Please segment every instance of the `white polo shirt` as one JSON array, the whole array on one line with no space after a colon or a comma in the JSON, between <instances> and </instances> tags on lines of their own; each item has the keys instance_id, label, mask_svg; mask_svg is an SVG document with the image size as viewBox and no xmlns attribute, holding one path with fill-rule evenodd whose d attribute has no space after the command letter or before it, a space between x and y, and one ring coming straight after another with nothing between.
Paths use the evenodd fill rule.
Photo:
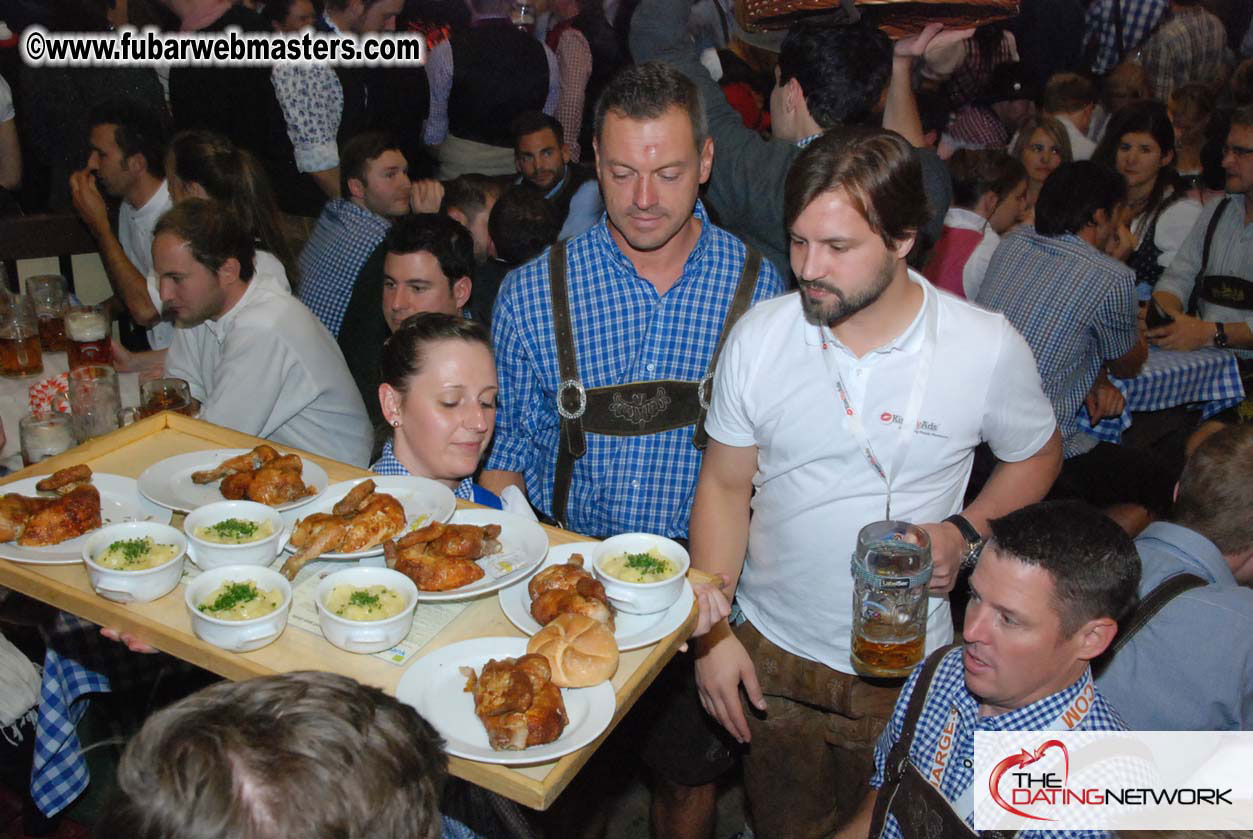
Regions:
<instances>
[{"instance_id":1,"label":"white polo shirt","mask_svg":"<svg viewBox=\"0 0 1253 839\"><path fill-rule=\"evenodd\" d=\"M805 320L797 292L758 304L734 327L718 364L711 407L705 427L723 445L759 447L748 554L737 592L738 603L757 629L780 648L844 672L854 672L849 656L853 589L849 563L860 527L884 518L885 486L845 424L845 413L824 359L821 330ZM876 456L890 470L900 437L898 431L925 342L927 307L936 307L937 343L918 416L918 432L892 482L892 518L918 523L937 522L961 509L976 446L986 440L999 459L1016 463L1033 455L1047 442L1057 426L1028 345L1002 315L986 311L935 288L912 270L909 278L924 290L924 303L913 323L894 341L859 358L836 340L825 352L832 354ZM947 597L930 599L927 650L949 643L953 635Z\"/></svg>"},{"instance_id":2,"label":"white polo shirt","mask_svg":"<svg viewBox=\"0 0 1253 839\"><path fill-rule=\"evenodd\" d=\"M363 402L335 340L317 318L274 277L259 274L252 279L243 297L221 318L190 328L176 329L166 362L166 375L188 380L192 396L203 403L201 419L358 466L368 466L373 432Z\"/></svg>"}]
</instances>

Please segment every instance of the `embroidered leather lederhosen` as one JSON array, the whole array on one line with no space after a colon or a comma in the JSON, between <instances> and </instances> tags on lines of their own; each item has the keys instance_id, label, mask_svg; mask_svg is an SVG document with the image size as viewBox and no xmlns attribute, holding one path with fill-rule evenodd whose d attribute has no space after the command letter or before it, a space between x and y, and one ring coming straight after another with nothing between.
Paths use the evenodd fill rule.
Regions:
<instances>
[{"instance_id":1,"label":"embroidered leather lederhosen","mask_svg":"<svg viewBox=\"0 0 1253 839\"><path fill-rule=\"evenodd\" d=\"M940 791L931 785L909 759L916 729L935 672L943 658L959 645L950 645L934 652L926 661L914 687L902 726L902 734L887 756L884 779L876 798L869 835L873 839L882 836L889 814L895 817L904 839L949 839L953 837L1002 837L1010 839L1017 834L1012 831L984 831L978 834L970 828Z\"/></svg>"},{"instance_id":2,"label":"embroidered leather lederhosen","mask_svg":"<svg viewBox=\"0 0 1253 839\"><path fill-rule=\"evenodd\" d=\"M586 433L628 437L654 434L695 424L692 442L700 450L707 444L704 421L712 391L712 379L717 361L730 329L749 307L756 286L761 263L761 254L748 246L743 268L706 373L699 382L671 380L642 381L586 389L579 376L568 290L566 266L566 243L563 239L550 250L550 272L553 318L560 377L556 398L561 427L553 492L552 517L564 527L575 461L586 453Z\"/></svg>"},{"instance_id":3,"label":"embroidered leather lederhosen","mask_svg":"<svg viewBox=\"0 0 1253 839\"><path fill-rule=\"evenodd\" d=\"M1253 311L1253 280L1242 277L1208 274L1207 270L1211 245L1218 223L1230 203L1230 198L1223 198L1212 217L1204 240L1201 268L1196 280L1188 311L1195 311L1197 301L1202 300L1218 306L1247 311Z\"/></svg>"}]
</instances>

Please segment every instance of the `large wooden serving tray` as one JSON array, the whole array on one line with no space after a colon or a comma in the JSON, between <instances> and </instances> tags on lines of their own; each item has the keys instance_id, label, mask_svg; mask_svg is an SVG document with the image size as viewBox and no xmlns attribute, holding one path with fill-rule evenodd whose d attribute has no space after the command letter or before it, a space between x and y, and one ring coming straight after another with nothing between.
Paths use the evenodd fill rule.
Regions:
<instances>
[{"instance_id":1,"label":"large wooden serving tray","mask_svg":"<svg viewBox=\"0 0 1253 839\"><path fill-rule=\"evenodd\" d=\"M276 642L251 653L233 654L200 641L193 635L180 588L159 600L146 604L123 605L101 599L91 589L83 566L23 565L0 559L0 584L99 624L126 630L163 651L234 681L306 668L340 673L393 693L405 669L374 657L343 652L318 635L290 626ZM617 703L613 725L592 745L551 763L514 769L450 757L451 773L535 809L547 809L685 640L696 618L695 608L683 626L658 644L624 653L613 681ZM75 463L88 463L94 471L137 477L151 464L174 455L197 450L232 447L251 448L264 440L169 412L151 417L9 476L4 482L49 473ZM426 645L418 657L452 642L487 636L523 636L501 612L495 593L476 600ZM305 452L301 453L323 466L332 482L369 475L367 471ZM550 544L587 540L579 535L547 527Z\"/></svg>"}]
</instances>

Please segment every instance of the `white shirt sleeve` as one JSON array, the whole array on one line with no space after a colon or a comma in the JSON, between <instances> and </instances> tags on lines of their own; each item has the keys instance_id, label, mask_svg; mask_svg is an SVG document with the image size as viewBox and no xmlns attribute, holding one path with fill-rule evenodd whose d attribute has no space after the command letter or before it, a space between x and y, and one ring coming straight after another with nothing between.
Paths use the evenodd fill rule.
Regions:
<instances>
[{"instance_id":1,"label":"white shirt sleeve","mask_svg":"<svg viewBox=\"0 0 1253 839\"><path fill-rule=\"evenodd\" d=\"M741 319L732 330L717 363L710 406L706 419L706 431L711 437L728 446L747 447L757 444L754 427L746 400L747 392L754 375L754 354L745 351L746 327L752 323Z\"/></svg>"},{"instance_id":2,"label":"white shirt sleeve","mask_svg":"<svg viewBox=\"0 0 1253 839\"><path fill-rule=\"evenodd\" d=\"M202 330L194 329L176 328L171 341L165 364L165 376L173 378L181 378L188 382L192 398L204 404L208 390L202 377L201 353L198 346L198 333Z\"/></svg>"},{"instance_id":3,"label":"white shirt sleeve","mask_svg":"<svg viewBox=\"0 0 1253 839\"><path fill-rule=\"evenodd\" d=\"M1000 238L989 226L985 232L981 242L971 254L963 270L963 289L966 299L970 301L975 300L983 281L992 256L1000 242Z\"/></svg>"},{"instance_id":4,"label":"white shirt sleeve","mask_svg":"<svg viewBox=\"0 0 1253 839\"><path fill-rule=\"evenodd\" d=\"M1169 267L1180 247L1191 231L1201 213L1202 208L1199 203L1190 199L1181 199L1166 208L1159 216L1155 233L1154 244L1161 252L1158 258L1158 264L1163 267Z\"/></svg>"},{"instance_id":5,"label":"white shirt sleeve","mask_svg":"<svg viewBox=\"0 0 1253 839\"><path fill-rule=\"evenodd\" d=\"M1018 463L1037 453L1051 437L1057 425L1052 406L1042 389L1041 379L1032 352L1026 340L1005 320L998 355L988 392L983 425L983 437L999 460Z\"/></svg>"},{"instance_id":6,"label":"white shirt sleeve","mask_svg":"<svg viewBox=\"0 0 1253 839\"><path fill-rule=\"evenodd\" d=\"M339 164L337 139L343 108L343 91L334 70L324 65L277 65L272 72L271 81L278 101L282 109L298 170L305 173L322 171L335 168Z\"/></svg>"}]
</instances>

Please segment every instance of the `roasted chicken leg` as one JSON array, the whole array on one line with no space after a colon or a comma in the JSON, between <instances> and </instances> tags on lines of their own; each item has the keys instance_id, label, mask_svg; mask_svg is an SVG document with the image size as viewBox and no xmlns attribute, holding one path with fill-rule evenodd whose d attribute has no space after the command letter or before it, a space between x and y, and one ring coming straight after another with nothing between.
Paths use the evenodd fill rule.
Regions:
<instances>
[{"instance_id":1,"label":"roasted chicken leg","mask_svg":"<svg viewBox=\"0 0 1253 839\"><path fill-rule=\"evenodd\" d=\"M536 621L545 626L562 613L582 614L599 621L614 630L614 613L602 584L583 568L583 556L575 552L566 564L549 566L534 576L527 587L532 600L530 610Z\"/></svg>"},{"instance_id":2,"label":"roasted chicken leg","mask_svg":"<svg viewBox=\"0 0 1253 839\"><path fill-rule=\"evenodd\" d=\"M403 507L397 499L389 494L376 492L374 480L366 480L356 486L334 506L331 514L313 514L297 522L291 538L291 544L299 549L297 553L288 558L280 570L291 580L307 562L325 553L332 552L350 553L373 547L401 532L405 527L406 519Z\"/></svg>"},{"instance_id":3,"label":"roasted chicken leg","mask_svg":"<svg viewBox=\"0 0 1253 839\"><path fill-rule=\"evenodd\" d=\"M57 497L32 497L9 493L0 498L0 541L14 541L23 546L45 546L67 541L101 526L101 508L99 492L90 482L91 470L85 465L78 465L57 472L37 483L36 490L57 492Z\"/></svg>"},{"instance_id":4,"label":"roasted chicken leg","mask_svg":"<svg viewBox=\"0 0 1253 839\"><path fill-rule=\"evenodd\" d=\"M561 735L569 720L559 688L551 682L551 668L542 655L529 654L516 659L490 660L477 676L471 668L461 668L468 679L465 690L474 694L476 713L484 724L491 747L496 750L519 750L552 742Z\"/></svg>"},{"instance_id":5,"label":"roasted chicken leg","mask_svg":"<svg viewBox=\"0 0 1253 839\"><path fill-rule=\"evenodd\" d=\"M388 566L409 576L424 591L443 591L462 587L482 578L486 572L473 560L500 552L501 546L498 540L501 530L500 526L495 524L483 526L433 523L406 535L395 542L383 543Z\"/></svg>"}]
</instances>

